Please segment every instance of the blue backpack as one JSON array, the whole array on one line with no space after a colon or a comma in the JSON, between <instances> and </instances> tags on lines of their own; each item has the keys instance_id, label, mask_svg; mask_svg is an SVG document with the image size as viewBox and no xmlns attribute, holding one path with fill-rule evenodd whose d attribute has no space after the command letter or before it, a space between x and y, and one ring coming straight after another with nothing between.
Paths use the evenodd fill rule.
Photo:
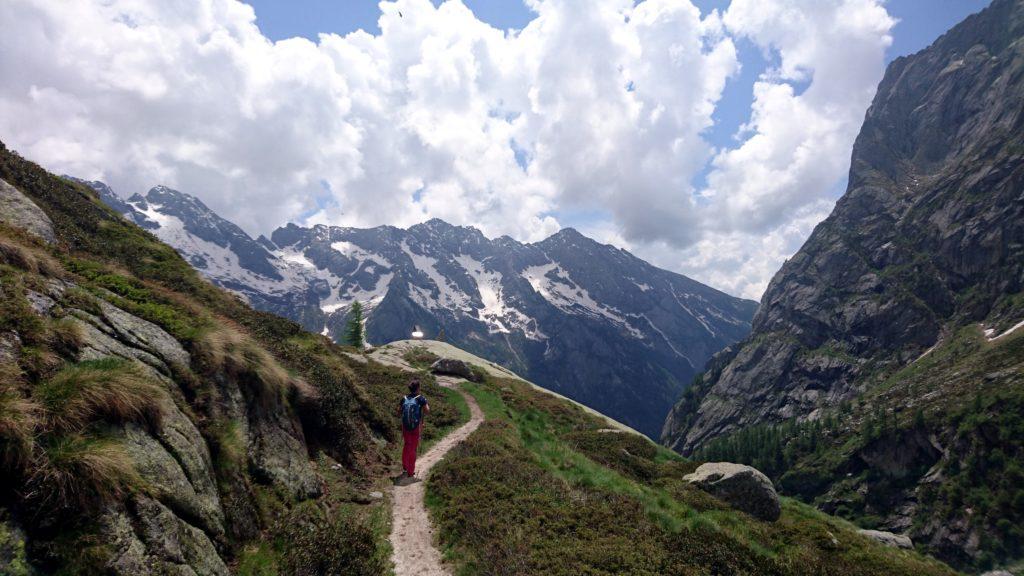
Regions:
<instances>
[{"instance_id":1,"label":"blue backpack","mask_svg":"<svg viewBox=\"0 0 1024 576\"><path fill-rule=\"evenodd\" d=\"M407 430L414 430L420 425L422 417L421 406L419 401L422 396L418 395L414 397L404 396L402 402L402 421L403 427Z\"/></svg>"}]
</instances>

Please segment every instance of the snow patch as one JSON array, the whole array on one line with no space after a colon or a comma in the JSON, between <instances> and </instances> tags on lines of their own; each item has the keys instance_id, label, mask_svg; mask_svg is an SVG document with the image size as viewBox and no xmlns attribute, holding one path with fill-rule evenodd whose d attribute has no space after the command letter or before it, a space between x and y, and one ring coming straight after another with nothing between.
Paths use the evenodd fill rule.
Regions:
<instances>
[{"instance_id":1,"label":"snow patch","mask_svg":"<svg viewBox=\"0 0 1024 576\"><path fill-rule=\"evenodd\" d=\"M1007 336L1019 329L1024 327L1024 319L1018 323L999 335L993 336L991 335L995 332L993 328L985 329L985 335L988 341L992 342L998 340Z\"/></svg>"},{"instance_id":2,"label":"snow patch","mask_svg":"<svg viewBox=\"0 0 1024 576\"><path fill-rule=\"evenodd\" d=\"M590 296L589 292L574 282L566 271L558 263L550 262L544 265L527 267L521 273L534 290L550 303L564 312L577 315L584 315L606 319L629 332L634 337L643 339L643 333L632 326L627 319L617 309L598 303Z\"/></svg>"},{"instance_id":3,"label":"snow patch","mask_svg":"<svg viewBox=\"0 0 1024 576\"><path fill-rule=\"evenodd\" d=\"M421 300L416 303L427 309L442 309L471 311L470 298L450 283L448 279L438 272L436 268L437 259L413 252L404 239L400 246L403 251L412 261L414 266L425 274L435 285L438 289L438 296L436 300L430 292L418 287L411 288L420 288L418 293Z\"/></svg>"},{"instance_id":4,"label":"snow patch","mask_svg":"<svg viewBox=\"0 0 1024 576\"><path fill-rule=\"evenodd\" d=\"M331 243L331 248L346 257L352 259L362 262L372 262L385 268L391 269L392 265L391 262L382 256L365 250L357 245L347 241L339 241Z\"/></svg>"},{"instance_id":5,"label":"snow patch","mask_svg":"<svg viewBox=\"0 0 1024 576\"><path fill-rule=\"evenodd\" d=\"M503 297L503 275L497 271L488 271L482 263L467 255L461 255L454 258L474 281L481 298L482 306L477 312L477 319L489 326L489 333L509 333L515 330L523 332L528 339L541 340L547 337L536 328L536 322L519 310L506 304Z\"/></svg>"}]
</instances>

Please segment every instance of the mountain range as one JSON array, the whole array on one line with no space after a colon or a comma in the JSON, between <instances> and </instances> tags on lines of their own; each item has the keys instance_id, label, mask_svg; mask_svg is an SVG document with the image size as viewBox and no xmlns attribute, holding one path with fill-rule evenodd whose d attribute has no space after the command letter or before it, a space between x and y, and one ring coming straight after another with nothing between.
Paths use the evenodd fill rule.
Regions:
<instances>
[{"instance_id":1,"label":"mountain range","mask_svg":"<svg viewBox=\"0 0 1024 576\"><path fill-rule=\"evenodd\" d=\"M712 458L736 455L773 472L783 490L868 525L906 533L941 558L961 567L983 568L1024 553L1023 428L1020 417L1024 404L1024 107L1024 2L997 0L913 56L898 58L888 67L854 146L848 188L830 215L773 278L762 299L749 338L719 354L675 408L663 428L663 442L684 454Z\"/></svg>"},{"instance_id":2,"label":"mountain range","mask_svg":"<svg viewBox=\"0 0 1024 576\"><path fill-rule=\"evenodd\" d=\"M123 199L102 182L84 182L115 210L175 248L211 281L244 297L253 307L292 319L311 331L341 340L350 306L357 300L366 308L368 341L380 343L407 338L416 327L516 371L542 385L603 412L655 438L671 406L712 355L747 335L757 303L727 295L686 277L653 266L622 249L601 244L568 227L538 243L522 243L506 236L490 240L475 228L455 226L436 219L404 229L388 226L365 229L327 226L301 227L291 223L256 239L203 204L197 197L162 186Z\"/></svg>"}]
</instances>

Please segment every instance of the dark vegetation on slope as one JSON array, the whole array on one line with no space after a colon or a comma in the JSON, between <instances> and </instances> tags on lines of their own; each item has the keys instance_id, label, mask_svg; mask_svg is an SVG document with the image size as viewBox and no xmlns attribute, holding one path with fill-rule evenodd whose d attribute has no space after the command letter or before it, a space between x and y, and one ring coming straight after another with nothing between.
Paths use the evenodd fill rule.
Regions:
<instances>
[{"instance_id":1,"label":"dark vegetation on slope","mask_svg":"<svg viewBox=\"0 0 1024 576\"><path fill-rule=\"evenodd\" d=\"M463 384L486 412L489 421L438 465L428 482L427 502L439 527L441 542L461 574L515 575L636 574L665 575L729 574L904 575L954 574L949 568L915 553L885 548L856 534L848 524L791 501L784 501L782 518L776 523L765 523L731 509L681 479L698 465L632 434L607 430L607 423L577 407L514 380L489 379L483 385Z\"/></svg>"},{"instance_id":2,"label":"dark vegetation on slope","mask_svg":"<svg viewBox=\"0 0 1024 576\"><path fill-rule=\"evenodd\" d=\"M864 526L907 530L918 543L967 568L986 570L1024 555L1024 331L989 343L977 326L969 326L943 345L889 378L876 390L827 412L818 421L755 426L712 441L694 454L697 458L730 460L755 465L775 480L781 491L811 501L827 511L849 518ZM966 552L945 536L952 530L977 535L976 549ZM886 520L893 509L904 510L896 527ZM971 511L966 522L963 518L965 509Z\"/></svg>"},{"instance_id":3,"label":"dark vegetation on slope","mask_svg":"<svg viewBox=\"0 0 1024 576\"><path fill-rule=\"evenodd\" d=\"M51 246L21 230L0 223L0 429L0 546L14 551L5 571L23 575L32 566L43 573L84 574L193 569L201 573L223 573L225 562L242 574L380 574L388 568L386 507L365 495L380 486L397 449L398 436L393 409L408 377L393 369L353 360L344 349L281 318L254 311L237 298L207 283L172 249L102 205L91 190L53 176L0 145L0 176L39 206L52 221L58 241ZM424 434L428 441L465 419L464 409L428 379L426 385L434 410ZM110 345L130 357L99 353L103 319L116 318L139 331L132 334L111 331ZM131 540L141 546L149 565L132 567L124 563ZM185 468L184 486L170 484L164 465ZM166 449L179 461L157 461L151 456ZM170 361L178 349L187 363ZM203 492L205 476L213 480Z\"/></svg>"}]
</instances>

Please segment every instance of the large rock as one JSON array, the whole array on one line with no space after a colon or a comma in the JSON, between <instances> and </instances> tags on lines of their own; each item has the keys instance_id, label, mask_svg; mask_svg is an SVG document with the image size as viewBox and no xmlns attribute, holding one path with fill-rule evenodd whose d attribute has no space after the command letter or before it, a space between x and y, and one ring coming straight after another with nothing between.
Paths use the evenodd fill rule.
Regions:
<instances>
[{"instance_id":1,"label":"large rock","mask_svg":"<svg viewBox=\"0 0 1024 576\"><path fill-rule=\"evenodd\" d=\"M887 546L903 549L913 549L913 543L910 537L906 536L884 531L861 529L858 533Z\"/></svg>"},{"instance_id":2,"label":"large rock","mask_svg":"<svg viewBox=\"0 0 1024 576\"><path fill-rule=\"evenodd\" d=\"M55 241L55 236L52 222L46 214L33 202L26 196L5 181L0 178L0 222L14 227L23 229L51 243Z\"/></svg>"},{"instance_id":3,"label":"large rock","mask_svg":"<svg viewBox=\"0 0 1024 576\"><path fill-rule=\"evenodd\" d=\"M702 464L695 472L684 477L684 479L733 507L765 521L776 521L780 515L781 510L778 496L770 479L753 467L732 463L719 462Z\"/></svg>"},{"instance_id":4,"label":"large rock","mask_svg":"<svg viewBox=\"0 0 1024 576\"><path fill-rule=\"evenodd\" d=\"M483 379L481 374L473 369L471 365L461 360L446 358L440 358L432 364L430 369L432 373L437 374L457 376L473 382L481 382Z\"/></svg>"},{"instance_id":5,"label":"large rock","mask_svg":"<svg viewBox=\"0 0 1024 576\"><path fill-rule=\"evenodd\" d=\"M126 447L143 479L152 487L153 494L177 512L184 515L212 535L224 534L224 516L213 472L213 464L206 442L191 420L179 409L171 399L165 398L162 404L162 417L159 428L154 434L135 425L126 426Z\"/></svg>"},{"instance_id":6,"label":"large rock","mask_svg":"<svg viewBox=\"0 0 1024 576\"><path fill-rule=\"evenodd\" d=\"M228 576L230 572L218 553L213 543L203 531L178 517L168 508L157 501L143 496L139 496L132 499L132 511L111 511L103 515L100 521L105 539L113 553L108 568L110 572L119 576L159 575L170 574L185 576Z\"/></svg>"}]
</instances>

